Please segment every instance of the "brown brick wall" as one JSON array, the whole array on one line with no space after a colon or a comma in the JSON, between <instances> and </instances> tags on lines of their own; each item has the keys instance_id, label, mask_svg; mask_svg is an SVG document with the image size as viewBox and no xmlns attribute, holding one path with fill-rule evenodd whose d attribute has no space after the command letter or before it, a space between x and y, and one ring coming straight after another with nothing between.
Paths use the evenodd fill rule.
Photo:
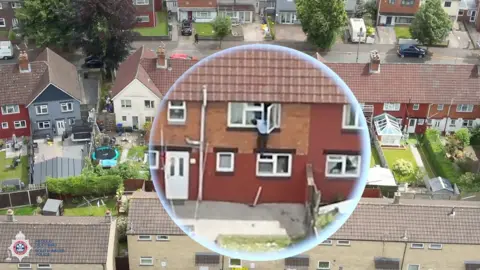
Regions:
<instances>
[{"instance_id":1,"label":"brown brick wall","mask_svg":"<svg viewBox=\"0 0 480 270\"><path fill-rule=\"evenodd\" d=\"M390 0L381 0L377 3L379 3L379 10L380 14L384 13L401 14L410 14L412 15L418 11L420 4L420 0L415 0L414 4L415 5L411 6L402 5L402 0L395 0L395 4L390 4Z\"/></svg>"}]
</instances>

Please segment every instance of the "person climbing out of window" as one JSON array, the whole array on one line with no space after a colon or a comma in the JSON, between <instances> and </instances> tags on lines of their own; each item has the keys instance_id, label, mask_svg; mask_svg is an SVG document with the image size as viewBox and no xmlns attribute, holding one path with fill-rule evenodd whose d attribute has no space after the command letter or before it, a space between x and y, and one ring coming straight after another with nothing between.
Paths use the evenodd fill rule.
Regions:
<instances>
[{"instance_id":1,"label":"person climbing out of window","mask_svg":"<svg viewBox=\"0 0 480 270\"><path fill-rule=\"evenodd\" d=\"M256 126L258 132L257 143L257 148L259 149L260 153L263 153L267 146L268 136L268 131L266 121L261 119L252 119L252 124Z\"/></svg>"}]
</instances>

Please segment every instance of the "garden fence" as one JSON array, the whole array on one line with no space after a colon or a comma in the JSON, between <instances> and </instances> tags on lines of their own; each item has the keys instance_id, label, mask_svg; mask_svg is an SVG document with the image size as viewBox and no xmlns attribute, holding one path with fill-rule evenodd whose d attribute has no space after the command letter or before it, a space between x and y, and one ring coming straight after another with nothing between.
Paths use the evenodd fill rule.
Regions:
<instances>
[{"instance_id":1,"label":"garden fence","mask_svg":"<svg viewBox=\"0 0 480 270\"><path fill-rule=\"evenodd\" d=\"M0 193L0 209L19 207L23 206L27 206L37 204L36 197L48 197L47 189L44 187L40 187L37 185L29 185L27 190L8 192Z\"/></svg>"},{"instance_id":2,"label":"garden fence","mask_svg":"<svg viewBox=\"0 0 480 270\"><path fill-rule=\"evenodd\" d=\"M376 151L377 156L379 157L379 160L381 167L386 168L388 168L388 164L387 162L384 154L379 141L376 135L375 134L374 128L370 124L369 129L371 140L371 145L373 146L371 151ZM371 153L374 154L376 154L375 153Z\"/></svg>"}]
</instances>

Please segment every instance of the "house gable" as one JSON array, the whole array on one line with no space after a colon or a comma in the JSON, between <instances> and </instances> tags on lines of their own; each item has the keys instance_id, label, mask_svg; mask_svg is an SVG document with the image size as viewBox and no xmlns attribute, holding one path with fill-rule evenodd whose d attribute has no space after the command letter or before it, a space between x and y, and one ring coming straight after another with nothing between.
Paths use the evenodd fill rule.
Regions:
<instances>
[{"instance_id":1,"label":"house gable","mask_svg":"<svg viewBox=\"0 0 480 270\"><path fill-rule=\"evenodd\" d=\"M54 85L53 84L49 84L34 100L32 100L31 104L41 102L48 102L64 100L75 99L75 98L69 95Z\"/></svg>"}]
</instances>

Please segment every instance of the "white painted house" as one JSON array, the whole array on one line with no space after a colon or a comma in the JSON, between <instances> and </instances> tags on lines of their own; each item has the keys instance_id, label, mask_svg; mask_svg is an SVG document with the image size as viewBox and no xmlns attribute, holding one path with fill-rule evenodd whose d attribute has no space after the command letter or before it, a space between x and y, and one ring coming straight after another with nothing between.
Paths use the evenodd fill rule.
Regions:
<instances>
[{"instance_id":1,"label":"white painted house","mask_svg":"<svg viewBox=\"0 0 480 270\"><path fill-rule=\"evenodd\" d=\"M445 12L448 14L452 21L456 22L457 20L461 1L459 0L445 0L442 2Z\"/></svg>"}]
</instances>

